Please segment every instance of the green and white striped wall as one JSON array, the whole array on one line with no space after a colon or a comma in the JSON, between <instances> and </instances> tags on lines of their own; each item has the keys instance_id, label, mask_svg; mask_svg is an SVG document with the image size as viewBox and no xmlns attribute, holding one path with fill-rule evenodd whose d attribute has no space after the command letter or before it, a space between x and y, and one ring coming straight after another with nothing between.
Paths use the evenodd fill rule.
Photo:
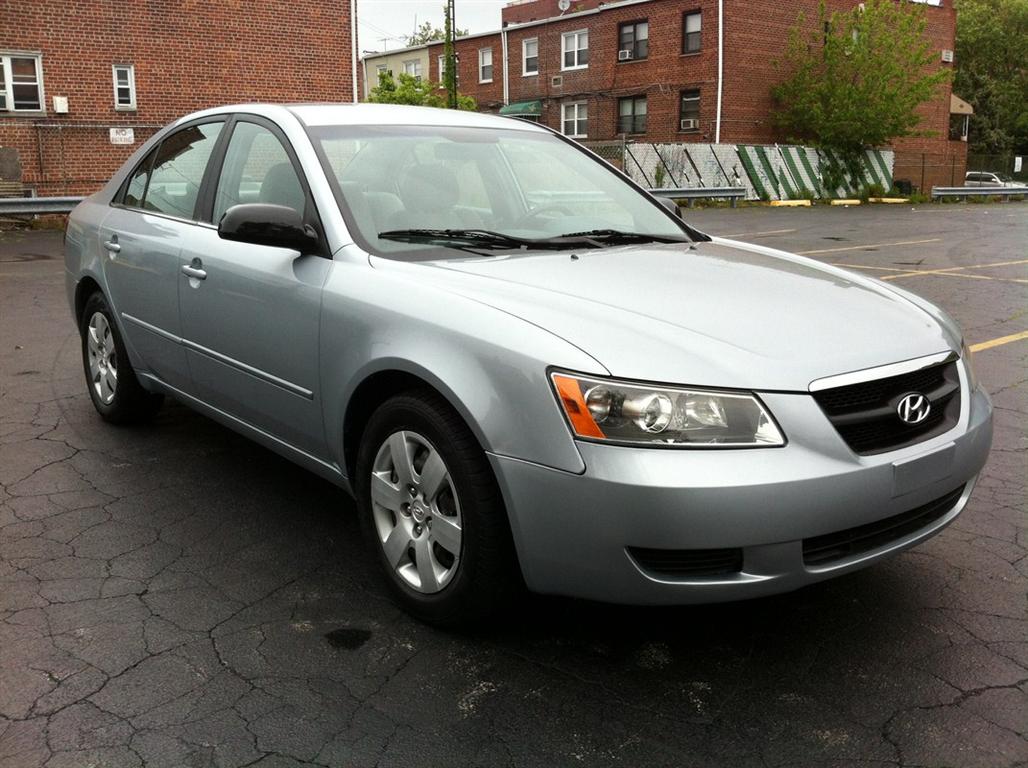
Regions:
<instances>
[{"instance_id":1,"label":"green and white striped wall","mask_svg":"<svg viewBox=\"0 0 1028 768\"><path fill-rule=\"evenodd\" d=\"M862 157L860 172L856 175L846 172L841 184L834 189L824 189L822 166L829 161L828 154L809 147L787 145L663 144L633 143L625 147L632 157L626 158L625 169L637 182L651 187L655 178L662 178L665 187L715 186L741 184L747 188L747 199L785 200L812 194L816 197L838 198L851 197L868 185L879 184L886 191L892 187L893 150L879 149L867 150ZM663 174L656 174L658 164L663 168Z\"/></svg>"}]
</instances>

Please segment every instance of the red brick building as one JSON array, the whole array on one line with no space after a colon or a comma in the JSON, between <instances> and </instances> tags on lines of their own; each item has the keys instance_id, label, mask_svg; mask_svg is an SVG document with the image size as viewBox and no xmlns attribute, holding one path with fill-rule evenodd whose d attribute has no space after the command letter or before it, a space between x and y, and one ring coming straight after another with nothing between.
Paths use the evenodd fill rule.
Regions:
<instances>
[{"instance_id":1,"label":"red brick building","mask_svg":"<svg viewBox=\"0 0 1028 768\"><path fill-rule=\"evenodd\" d=\"M146 138L161 126L189 112L221 104L255 101L352 101L356 98L350 0L251 0L245 3L168 0L157 2L98 0L0 0L0 179L8 190L20 184L39 195L80 194L94 192Z\"/></svg>"},{"instance_id":2,"label":"red brick building","mask_svg":"<svg viewBox=\"0 0 1028 768\"><path fill-rule=\"evenodd\" d=\"M782 140L771 123L771 88L782 76L776 61L783 57L790 32L802 11L812 26L818 24L818 0L648 0L573 0L564 12L555 0L517 0L502 9L501 31L468 36L457 40L459 90L476 98L482 110L528 115L579 140L634 139L655 142L716 142L740 144L767 144ZM897 166L920 187L923 179L912 172L928 152L924 187L963 179L967 144L949 140L950 86L941 86L935 99L922 107L922 130L932 132L931 138L899 140L895 144ZM952 0L937 0L926 5L927 35L938 52L937 67L952 67L956 14ZM429 79L441 82L443 45L429 44ZM828 0L829 9L851 9L860 0ZM364 65L374 72L374 57L366 57ZM723 19L723 35L719 33L719 17Z\"/></svg>"}]
</instances>

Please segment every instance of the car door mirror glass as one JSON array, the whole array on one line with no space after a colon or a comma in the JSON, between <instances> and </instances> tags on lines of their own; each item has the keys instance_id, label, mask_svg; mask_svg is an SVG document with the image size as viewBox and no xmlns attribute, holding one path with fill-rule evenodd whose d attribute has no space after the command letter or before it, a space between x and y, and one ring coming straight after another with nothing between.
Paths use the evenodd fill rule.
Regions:
<instances>
[{"instance_id":1,"label":"car door mirror glass","mask_svg":"<svg viewBox=\"0 0 1028 768\"><path fill-rule=\"evenodd\" d=\"M219 222L218 233L222 239L264 246L289 248L304 253L309 253L317 249L318 239L314 229L304 223L302 214L294 208L285 206L265 203L253 203L236 205L228 209Z\"/></svg>"}]
</instances>

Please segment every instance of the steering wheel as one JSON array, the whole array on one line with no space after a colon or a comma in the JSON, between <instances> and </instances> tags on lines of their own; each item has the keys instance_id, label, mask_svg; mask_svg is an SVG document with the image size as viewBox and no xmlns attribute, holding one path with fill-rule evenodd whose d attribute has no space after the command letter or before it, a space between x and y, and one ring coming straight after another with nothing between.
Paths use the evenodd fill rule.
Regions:
<instances>
[{"instance_id":1,"label":"steering wheel","mask_svg":"<svg viewBox=\"0 0 1028 768\"><path fill-rule=\"evenodd\" d=\"M513 223L513 227L518 227L531 221L543 214L549 212L557 212L566 215L573 215L572 210L565 204L555 203L551 203L536 208L517 218Z\"/></svg>"}]
</instances>

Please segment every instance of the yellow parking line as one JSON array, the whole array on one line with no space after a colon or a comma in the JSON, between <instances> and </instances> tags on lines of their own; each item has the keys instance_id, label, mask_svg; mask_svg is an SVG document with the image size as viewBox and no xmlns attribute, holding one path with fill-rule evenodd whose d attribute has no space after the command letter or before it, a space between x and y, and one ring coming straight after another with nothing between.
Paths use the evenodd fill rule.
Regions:
<instances>
[{"instance_id":1,"label":"yellow parking line","mask_svg":"<svg viewBox=\"0 0 1028 768\"><path fill-rule=\"evenodd\" d=\"M970 350L974 353L1009 343L1025 339L1028 339L1028 331L1021 332L979 343L970 346Z\"/></svg>"},{"instance_id":2,"label":"yellow parking line","mask_svg":"<svg viewBox=\"0 0 1028 768\"><path fill-rule=\"evenodd\" d=\"M755 232L749 232L721 235L721 237L730 238L747 237L753 237L765 235L782 234L792 233L798 231L795 229L783 229L779 230L775 230Z\"/></svg>"},{"instance_id":3,"label":"yellow parking line","mask_svg":"<svg viewBox=\"0 0 1028 768\"><path fill-rule=\"evenodd\" d=\"M993 267L1011 266L1013 265L1028 264L1028 259L1022 259L1010 261L993 263L987 264L971 265L965 268L970 269L981 269Z\"/></svg>"},{"instance_id":4,"label":"yellow parking line","mask_svg":"<svg viewBox=\"0 0 1028 768\"><path fill-rule=\"evenodd\" d=\"M863 269L883 271L897 273L884 276L880 279L888 280L925 275L938 275L1021 283L1028 283L1028 279L967 274L966 270L976 270L1017 265L1028 264L1028 259L1019 260L924 270L906 269L868 265L859 265L838 263L834 265L852 269Z\"/></svg>"},{"instance_id":5,"label":"yellow parking line","mask_svg":"<svg viewBox=\"0 0 1028 768\"><path fill-rule=\"evenodd\" d=\"M892 267L885 267L869 265L862 265L839 263L834 263L833 266L835 266L850 269L861 269L894 272L900 272L905 273L911 271L908 269L904 269Z\"/></svg>"},{"instance_id":6,"label":"yellow parking line","mask_svg":"<svg viewBox=\"0 0 1028 768\"><path fill-rule=\"evenodd\" d=\"M881 280L890 280L902 278L926 275L942 276L995 281L1019 283L1024 284L1028 283L1028 279L991 276L972 274L962 272L939 270L937 271L930 271L916 272L884 276Z\"/></svg>"},{"instance_id":7,"label":"yellow parking line","mask_svg":"<svg viewBox=\"0 0 1028 768\"><path fill-rule=\"evenodd\" d=\"M889 243L869 244L851 246L834 248L804 251L796 252L800 255L812 255L830 253L888 247L931 243L936 242L940 242L943 238L923 239L925 240L903 241Z\"/></svg>"}]
</instances>

